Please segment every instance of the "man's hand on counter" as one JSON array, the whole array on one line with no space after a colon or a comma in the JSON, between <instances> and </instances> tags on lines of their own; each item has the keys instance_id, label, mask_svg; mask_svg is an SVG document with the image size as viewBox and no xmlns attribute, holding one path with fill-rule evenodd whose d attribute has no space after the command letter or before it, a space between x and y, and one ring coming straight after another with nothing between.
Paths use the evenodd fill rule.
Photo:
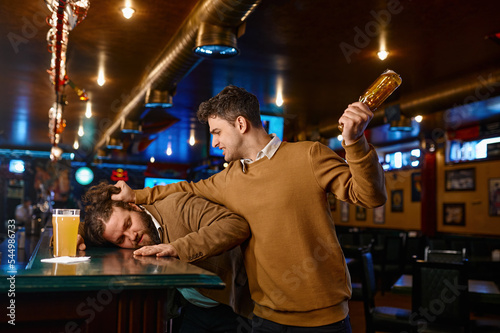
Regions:
<instances>
[{"instance_id":1,"label":"man's hand on counter","mask_svg":"<svg viewBox=\"0 0 500 333\"><path fill-rule=\"evenodd\" d=\"M176 250L172 245L168 244L157 244L159 245L145 246L143 247L134 251L134 255L149 256L154 256L152 255L161 256L178 257L178 254Z\"/></svg>"},{"instance_id":2,"label":"man's hand on counter","mask_svg":"<svg viewBox=\"0 0 500 333\"><path fill-rule=\"evenodd\" d=\"M79 234L78 233L77 240L77 249L80 250L84 250L86 249L86 245L85 245L83 237Z\"/></svg>"}]
</instances>

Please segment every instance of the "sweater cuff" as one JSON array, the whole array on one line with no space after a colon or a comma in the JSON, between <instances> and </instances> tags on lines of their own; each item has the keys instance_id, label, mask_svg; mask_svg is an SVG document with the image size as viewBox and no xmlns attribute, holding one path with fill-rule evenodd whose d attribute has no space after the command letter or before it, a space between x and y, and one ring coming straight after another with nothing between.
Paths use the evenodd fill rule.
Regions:
<instances>
[{"instance_id":1,"label":"sweater cuff","mask_svg":"<svg viewBox=\"0 0 500 333\"><path fill-rule=\"evenodd\" d=\"M149 192L145 189L140 189L138 190L134 190L135 196L135 204L148 204L147 200L149 195Z\"/></svg>"},{"instance_id":2,"label":"sweater cuff","mask_svg":"<svg viewBox=\"0 0 500 333\"><path fill-rule=\"evenodd\" d=\"M370 150L370 147L364 135L362 135L357 141L349 145L345 145L344 141L343 140L342 145L343 146L346 152L346 160L357 160L362 158L368 154Z\"/></svg>"},{"instance_id":3,"label":"sweater cuff","mask_svg":"<svg viewBox=\"0 0 500 333\"><path fill-rule=\"evenodd\" d=\"M205 253L201 252L202 251L196 252L187 252L182 250L188 248L188 246L185 241L182 240L182 239L178 239L170 243L176 250L179 258L181 261L188 262L192 262L204 259L205 255Z\"/></svg>"}]
</instances>

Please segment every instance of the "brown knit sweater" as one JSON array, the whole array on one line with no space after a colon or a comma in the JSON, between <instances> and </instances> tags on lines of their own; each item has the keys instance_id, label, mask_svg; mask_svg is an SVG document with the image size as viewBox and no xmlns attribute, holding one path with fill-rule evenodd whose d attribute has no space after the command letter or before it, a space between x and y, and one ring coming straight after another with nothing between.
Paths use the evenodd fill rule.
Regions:
<instances>
[{"instance_id":1,"label":"brown knit sweater","mask_svg":"<svg viewBox=\"0 0 500 333\"><path fill-rule=\"evenodd\" d=\"M331 191L338 199L369 208L382 205L387 201L384 174L375 151L363 137L355 143L345 147L348 164L325 145L311 142L283 143L271 159L265 157L247 166L244 173L239 161L232 162L226 169L208 179L193 183L184 182L136 191L136 203L150 203L174 192L192 192L225 206L245 218L249 223L252 235L245 250L245 264L252 298L255 303L254 313L258 316L281 324L313 327L333 323L345 318L348 313L348 301L351 293L350 276L335 231L326 193Z\"/></svg>"}]
</instances>

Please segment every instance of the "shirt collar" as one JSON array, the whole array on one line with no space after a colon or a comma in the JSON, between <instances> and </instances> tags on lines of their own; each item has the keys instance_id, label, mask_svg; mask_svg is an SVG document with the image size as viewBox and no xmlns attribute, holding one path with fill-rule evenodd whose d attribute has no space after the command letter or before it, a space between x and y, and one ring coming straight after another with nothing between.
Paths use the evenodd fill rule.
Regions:
<instances>
[{"instance_id":1,"label":"shirt collar","mask_svg":"<svg viewBox=\"0 0 500 333\"><path fill-rule=\"evenodd\" d=\"M138 207L140 207L150 216L158 232L161 241L163 239L163 235L162 228L158 221L156 219L148 210L141 206Z\"/></svg>"},{"instance_id":2,"label":"shirt collar","mask_svg":"<svg viewBox=\"0 0 500 333\"><path fill-rule=\"evenodd\" d=\"M255 161L257 161L261 159L266 156L270 160L274 155L280 146L281 142L281 141L277 135L273 133L273 134L270 135L271 139L269 143L260 151L257 154ZM244 172L246 172L246 169L245 164L249 164L254 162L253 160L249 159L240 159L242 165L243 171Z\"/></svg>"}]
</instances>

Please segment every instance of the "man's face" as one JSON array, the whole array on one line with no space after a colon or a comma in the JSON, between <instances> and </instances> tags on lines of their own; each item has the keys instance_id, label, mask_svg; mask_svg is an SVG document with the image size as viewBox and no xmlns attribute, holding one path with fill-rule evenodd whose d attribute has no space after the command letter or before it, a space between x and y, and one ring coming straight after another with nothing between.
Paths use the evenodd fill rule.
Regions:
<instances>
[{"instance_id":1,"label":"man's face","mask_svg":"<svg viewBox=\"0 0 500 333\"><path fill-rule=\"evenodd\" d=\"M239 159L244 158L242 151L243 144L242 140L242 136L237 126L234 126L227 121L218 117L210 117L208 121L210 132L213 135L212 146L223 150L224 159L228 162Z\"/></svg>"},{"instance_id":2,"label":"man's face","mask_svg":"<svg viewBox=\"0 0 500 333\"><path fill-rule=\"evenodd\" d=\"M122 248L138 248L142 246L160 244L160 239L158 233L150 216L138 207L134 205L134 210L127 210L120 207L114 207L109 221L105 225L105 229L102 236L108 241Z\"/></svg>"}]
</instances>

